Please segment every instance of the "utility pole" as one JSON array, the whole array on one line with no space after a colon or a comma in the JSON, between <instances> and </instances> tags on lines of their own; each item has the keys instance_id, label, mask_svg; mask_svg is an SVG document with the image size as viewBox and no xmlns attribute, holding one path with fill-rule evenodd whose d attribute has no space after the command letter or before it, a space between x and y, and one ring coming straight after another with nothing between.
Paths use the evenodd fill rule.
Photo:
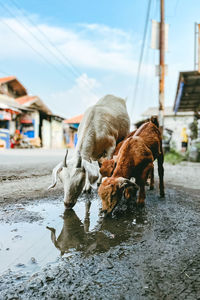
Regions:
<instances>
[{"instance_id":1,"label":"utility pole","mask_svg":"<svg viewBox=\"0 0 200 300\"><path fill-rule=\"evenodd\" d=\"M200 74L200 24L198 24L198 71Z\"/></svg>"},{"instance_id":2,"label":"utility pole","mask_svg":"<svg viewBox=\"0 0 200 300\"><path fill-rule=\"evenodd\" d=\"M194 33L194 70L197 70L200 74L200 24L196 23L195 22Z\"/></svg>"},{"instance_id":3,"label":"utility pole","mask_svg":"<svg viewBox=\"0 0 200 300\"><path fill-rule=\"evenodd\" d=\"M164 0L160 0L160 44L160 61L159 84L159 114L158 114L160 126L161 128L161 133L163 133L164 123L164 98L165 78L165 31L164 12Z\"/></svg>"}]
</instances>

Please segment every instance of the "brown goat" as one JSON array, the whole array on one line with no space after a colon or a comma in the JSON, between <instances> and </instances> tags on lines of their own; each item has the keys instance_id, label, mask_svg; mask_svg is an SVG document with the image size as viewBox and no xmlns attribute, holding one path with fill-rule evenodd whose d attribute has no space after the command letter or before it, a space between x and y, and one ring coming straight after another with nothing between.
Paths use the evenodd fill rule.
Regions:
<instances>
[{"instance_id":1,"label":"brown goat","mask_svg":"<svg viewBox=\"0 0 200 300\"><path fill-rule=\"evenodd\" d=\"M111 212L123 194L123 188L134 184L129 180L132 176L136 178L136 184L140 186L139 196L136 203L144 204L145 196L145 185L147 178L150 173L152 178L150 188L153 188L153 162L156 158L158 161L158 169L160 185L160 196L164 196L164 189L163 176L164 172L163 165L163 157L161 133L158 127L158 122L156 117L152 117L150 122L143 124L135 133L133 137L125 140L119 152L114 165L115 168L111 177L104 180L100 186L98 191L99 195L102 200L102 208L104 211Z\"/></svg>"},{"instance_id":2,"label":"brown goat","mask_svg":"<svg viewBox=\"0 0 200 300\"><path fill-rule=\"evenodd\" d=\"M124 140L123 140L119 143L117 145L113 154L113 158L109 160L110 159L104 158L99 161L100 165L100 172L103 178L104 177L111 177L114 169L116 165L116 161L118 153L119 153L120 149L123 144L128 138L133 136L137 130L134 130L126 136Z\"/></svg>"},{"instance_id":3,"label":"brown goat","mask_svg":"<svg viewBox=\"0 0 200 300\"><path fill-rule=\"evenodd\" d=\"M152 116L150 120L150 121L147 122L143 124L136 130L130 133L123 141L118 144L116 148L112 159L108 160L107 158L103 160L100 168L100 172L103 177L111 177L116 166L117 156L121 146L125 140L131 136L138 136L142 137L145 143L152 152L154 157L154 160L158 158L158 171L160 175L159 176L163 177L163 166L162 168L163 162L162 140L160 132L158 120L156 116ZM154 167L151 172L149 177L150 179L150 190L154 190ZM161 181L161 190L162 188L162 179Z\"/></svg>"}]
</instances>

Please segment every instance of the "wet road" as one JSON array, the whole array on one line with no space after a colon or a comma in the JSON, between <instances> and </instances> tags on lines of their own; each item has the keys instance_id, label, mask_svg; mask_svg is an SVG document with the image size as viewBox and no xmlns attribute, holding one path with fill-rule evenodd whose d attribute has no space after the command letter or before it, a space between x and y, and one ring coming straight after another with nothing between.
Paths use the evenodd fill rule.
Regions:
<instances>
[{"instance_id":1,"label":"wet road","mask_svg":"<svg viewBox=\"0 0 200 300\"><path fill-rule=\"evenodd\" d=\"M124 299L199 299L200 291L200 202L199 189L189 189L174 185L168 185L165 199L159 199L157 190L147 192L146 206L142 209L137 208L134 203L128 204L124 203L120 206L117 214L111 218L103 218L99 212L101 205L95 190L91 195L82 195L72 211L65 212L62 200L62 188L58 186L55 193L43 193L45 197L38 197L37 188L32 185L33 177L40 186L44 188L50 179L51 166L47 167L45 176L41 174L41 157L33 168L39 173L35 178L27 166L25 177L21 177L20 166L15 178L2 181L1 186L7 187L6 198L1 197L0 226L0 262L1 266L0 285L0 299ZM64 154L60 152L53 155L56 163ZM88 199L92 200L90 208L86 205ZM45 158L45 166L49 164L47 154ZM10 174L11 170L7 165L6 173ZM167 180L174 174L166 174ZM13 194L13 190L8 187L16 187ZM22 185L27 188L21 191Z\"/></svg>"}]
</instances>

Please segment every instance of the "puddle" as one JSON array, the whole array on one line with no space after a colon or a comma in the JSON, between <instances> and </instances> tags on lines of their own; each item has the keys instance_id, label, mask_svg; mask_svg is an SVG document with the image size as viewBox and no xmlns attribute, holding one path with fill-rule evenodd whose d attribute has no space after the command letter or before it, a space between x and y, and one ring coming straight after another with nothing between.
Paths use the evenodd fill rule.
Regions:
<instances>
[{"instance_id":1,"label":"puddle","mask_svg":"<svg viewBox=\"0 0 200 300\"><path fill-rule=\"evenodd\" d=\"M75 205L74 210L65 211L62 200L44 202L40 202L25 206L26 212L35 213L40 216L39 220L32 222L23 222L7 224L8 223L0 223L0 263L1 267L0 274L4 273L8 269L25 272L31 274L39 270L50 262L52 264L57 262L61 256L63 257L72 255L76 251L84 252L85 256L95 252L103 252L107 251L112 247L125 241L132 236L136 241L141 238L144 226L147 222L145 213L134 210L129 210L123 213L121 217L109 218L103 218L99 215L100 201L95 195L92 199L91 205L88 212L85 205L85 201L80 201Z\"/></svg>"}]
</instances>

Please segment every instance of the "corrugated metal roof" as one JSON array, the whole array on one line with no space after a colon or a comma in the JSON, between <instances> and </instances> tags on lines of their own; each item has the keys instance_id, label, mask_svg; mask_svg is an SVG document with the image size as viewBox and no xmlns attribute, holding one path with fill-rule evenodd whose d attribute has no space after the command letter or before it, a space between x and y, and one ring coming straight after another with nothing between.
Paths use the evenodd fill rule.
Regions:
<instances>
[{"instance_id":1,"label":"corrugated metal roof","mask_svg":"<svg viewBox=\"0 0 200 300\"><path fill-rule=\"evenodd\" d=\"M13 106L11 107L17 108L21 110L25 110L27 111L28 109L24 107L20 104L16 102L14 98L8 97L10 96L0 94L0 101L1 105L2 103L6 105Z\"/></svg>"},{"instance_id":2,"label":"corrugated metal roof","mask_svg":"<svg viewBox=\"0 0 200 300\"><path fill-rule=\"evenodd\" d=\"M174 105L174 108L173 108L175 112L184 111L199 111L200 109L200 74L196 71L190 71L188 72L180 72L179 77L176 94Z\"/></svg>"},{"instance_id":3,"label":"corrugated metal roof","mask_svg":"<svg viewBox=\"0 0 200 300\"><path fill-rule=\"evenodd\" d=\"M142 113L142 116L145 117L149 118L150 117L153 115L158 115L158 107L149 107L146 111ZM173 107L169 106L166 106L164 109L164 115L167 117L174 116L175 114L174 109L173 111ZM187 112L178 112L178 115L193 115L193 111L189 111Z\"/></svg>"}]
</instances>

